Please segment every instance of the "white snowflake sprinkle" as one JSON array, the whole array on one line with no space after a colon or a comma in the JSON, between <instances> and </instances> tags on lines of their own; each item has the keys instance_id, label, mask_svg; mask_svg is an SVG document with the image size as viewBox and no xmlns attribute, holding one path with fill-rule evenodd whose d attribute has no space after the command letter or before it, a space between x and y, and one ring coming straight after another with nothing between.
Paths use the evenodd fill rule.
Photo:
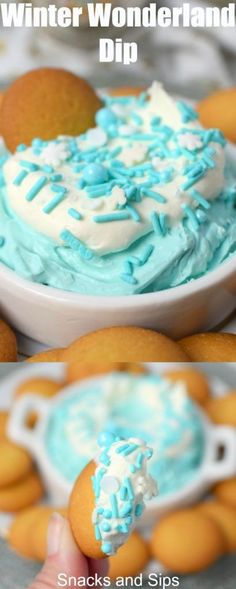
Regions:
<instances>
[{"instance_id":1,"label":"white snowflake sprinkle","mask_svg":"<svg viewBox=\"0 0 236 589\"><path fill-rule=\"evenodd\" d=\"M92 146L96 147L100 147L106 144L107 142L107 136L105 132L105 131L98 127L88 130L86 136L86 141Z\"/></svg>"},{"instance_id":2,"label":"white snowflake sprinkle","mask_svg":"<svg viewBox=\"0 0 236 589\"><path fill-rule=\"evenodd\" d=\"M180 146L187 149L191 151L193 150L202 148L203 143L201 138L197 135L193 133L184 133L180 135L179 136L178 141Z\"/></svg>"},{"instance_id":3,"label":"white snowflake sprinkle","mask_svg":"<svg viewBox=\"0 0 236 589\"><path fill-rule=\"evenodd\" d=\"M50 142L46 147L44 147L40 155L41 159L43 160L45 164L53 166L55 168L59 167L60 165L66 161L70 154L70 152L66 143L63 142L57 143Z\"/></svg>"}]
</instances>

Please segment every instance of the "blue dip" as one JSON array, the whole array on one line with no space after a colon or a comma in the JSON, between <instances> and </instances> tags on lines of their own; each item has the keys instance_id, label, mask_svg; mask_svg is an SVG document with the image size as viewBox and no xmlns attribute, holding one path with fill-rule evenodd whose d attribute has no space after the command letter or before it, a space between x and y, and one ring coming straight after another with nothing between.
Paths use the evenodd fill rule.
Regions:
<instances>
[{"instance_id":1,"label":"blue dip","mask_svg":"<svg viewBox=\"0 0 236 589\"><path fill-rule=\"evenodd\" d=\"M160 497L172 493L182 488L196 476L203 460L205 447L204 427L198 410L186 392L185 386L182 382L174 384L155 375L136 376L132 375L114 373L103 377L85 380L79 384L75 384L70 387L52 411L48 421L45 436L45 447L51 462L67 481L73 483L83 468L98 452L97 439L102 431L116 430L119 436L142 438L154 448L154 455L150 462L150 472L158 483Z\"/></svg>"}]
</instances>

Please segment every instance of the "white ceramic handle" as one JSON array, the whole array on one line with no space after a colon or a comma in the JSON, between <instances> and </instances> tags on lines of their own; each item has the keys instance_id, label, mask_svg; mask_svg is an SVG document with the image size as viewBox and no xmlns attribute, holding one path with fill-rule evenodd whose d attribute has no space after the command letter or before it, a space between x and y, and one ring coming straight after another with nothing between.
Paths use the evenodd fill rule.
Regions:
<instances>
[{"instance_id":1,"label":"white ceramic handle","mask_svg":"<svg viewBox=\"0 0 236 589\"><path fill-rule=\"evenodd\" d=\"M48 412L49 403L50 402L37 395L27 395L15 401L11 413L8 423L8 434L10 439L24 447L30 451L36 451L39 439L39 432L42 419L47 416ZM32 412L37 413L38 419L34 428L32 430L27 424L27 419Z\"/></svg>"},{"instance_id":2,"label":"white ceramic handle","mask_svg":"<svg viewBox=\"0 0 236 589\"><path fill-rule=\"evenodd\" d=\"M210 484L221 480L236 476L236 429L231 427L222 426L218 426L212 429L211 433L212 441L212 453L207 469L207 477ZM223 453L222 457L219 457L219 452L222 447Z\"/></svg>"}]
</instances>

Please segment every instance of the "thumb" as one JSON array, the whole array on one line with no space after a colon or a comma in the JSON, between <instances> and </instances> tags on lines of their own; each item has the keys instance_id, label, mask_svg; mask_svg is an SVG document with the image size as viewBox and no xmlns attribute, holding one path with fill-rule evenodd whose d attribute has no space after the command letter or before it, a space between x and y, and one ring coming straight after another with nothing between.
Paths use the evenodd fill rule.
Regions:
<instances>
[{"instance_id":1,"label":"thumb","mask_svg":"<svg viewBox=\"0 0 236 589\"><path fill-rule=\"evenodd\" d=\"M87 578L88 574L88 564L86 559L75 544L70 528L69 522L60 515L56 513L51 518L48 530L48 540L47 557L44 565L42 569L28 589L55 589L59 587L69 587L68 577L77 577L81 576Z\"/></svg>"}]
</instances>

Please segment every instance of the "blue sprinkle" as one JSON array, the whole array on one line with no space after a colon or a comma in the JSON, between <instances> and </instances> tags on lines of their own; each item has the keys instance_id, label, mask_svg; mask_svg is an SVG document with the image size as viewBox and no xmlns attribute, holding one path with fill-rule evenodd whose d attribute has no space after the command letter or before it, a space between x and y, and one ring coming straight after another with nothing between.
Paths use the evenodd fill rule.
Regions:
<instances>
[{"instance_id":1,"label":"blue sprinkle","mask_svg":"<svg viewBox=\"0 0 236 589\"><path fill-rule=\"evenodd\" d=\"M81 214L76 209L72 208L71 208L69 209L68 210L68 214L76 220L81 220L83 218Z\"/></svg>"},{"instance_id":2,"label":"blue sprinkle","mask_svg":"<svg viewBox=\"0 0 236 589\"><path fill-rule=\"evenodd\" d=\"M184 183L181 187L182 190L185 191L189 190L189 188L191 188L203 178L205 174L205 171L203 171L196 176L191 178Z\"/></svg>"},{"instance_id":3,"label":"blue sprinkle","mask_svg":"<svg viewBox=\"0 0 236 589\"><path fill-rule=\"evenodd\" d=\"M122 486L120 490L120 499L123 501L125 501L127 496L127 490L126 486Z\"/></svg>"},{"instance_id":4,"label":"blue sprinkle","mask_svg":"<svg viewBox=\"0 0 236 589\"><path fill-rule=\"evenodd\" d=\"M176 103L176 104L179 109L179 110L182 115L182 121L183 123L187 123L198 119L199 118L197 112L189 105L181 101L180 101Z\"/></svg>"},{"instance_id":5,"label":"blue sprinkle","mask_svg":"<svg viewBox=\"0 0 236 589\"><path fill-rule=\"evenodd\" d=\"M0 237L0 247L2 247L3 246L5 242L5 238L1 236Z\"/></svg>"},{"instance_id":6,"label":"blue sprinkle","mask_svg":"<svg viewBox=\"0 0 236 589\"><path fill-rule=\"evenodd\" d=\"M155 233L160 236L161 235L163 235L163 232L160 220L160 216L156 211L152 211L150 215L150 217L153 227Z\"/></svg>"},{"instance_id":7,"label":"blue sprinkle","mask_svg":"<svg viewBox=\"0 0 236 589\"><path fill-rule=\"evenodd\" d=\"M154 250L154 247L151 243L146 249L142 257L142 261L141 259L143 265L147 262Z\"/></svg>"},{"instance_id":8,"label":"blue sprinkle","mask_svg":"<svg viewBox=\"0 0 236 589\"><path fill-rule=\"evenodd\" d=\"M27 194L26 196L26 200L29 201L29 202L33 200L41 190L47 183L47 178L46 176L42 176L34 185Z\"/></svg>"},{"instance_id":9,"label":"blue sprinkle","mask_svg":"<svg viewBox=\"0 0 236 589\"><path fill-rule=\"evenodd\" d=\"M111 109L107 108L103 108L99 110L98 110L95 116L95 118L96 124L103 128L101 129L107 130L111 125L115 125L118 121L117 117L113 111Z\"/></svg>"},{"instance_id":10,"label":"blue sprinkle","mask_svg":"<svg viewBox=\"0 0 236 589\"><path fill-rule=\"evenodd\" d=\"M130 470L131 474L135 474L137 471L137 469L135 465L131 464L130 466Z\"/></svg>"},{"instance_id":11,"label":"blue sprinkle","mask_svg":"<svg viewBox=\"0 0 236 589\"><path fill-rule=\"evenodd\" d=\"M104 514L103 514L106 519L111 519L112 517L112 512L109 510L104 510Z\"/></svg>"},{"instance_id":12,"label":"blue sprinkle","mask_svg":"<svg viewBox=\"0 0 236 589\"><path fill-rule=\"evenodd\" d=\"M105 510L101 507L100 506L97 510L97 514L99 515L103 515L104 511Z\"/></svg>"},{"instance_id":13,"label":"blue sprinkle","mask_svg":"<svg viewBox=\"0 0 236 589\"><path fill-rule=\"evenodd\" d=\"M114 518L118 518L119 517L118 510L118 506L117 499L115 494L111 494L110 496L110 500L112 512L112 515Z\"/></svg>"},{"instance_id":14,"label":"blue sprinkle","mask_svg":"<svg viewBox=\"0 0 236 589\"><path fill-rule=\"evenodd\" d=\"M42 170L46 173L50 174L54 172L54 168L51 166L46 164L42 166Z\"/></svg>"},{"instance_id":15,"label":"blue sprinkle","mask_svg":"<svg viewBox=\"0 0 236 589\"><path fill-rule=\"evenodd\" d=\"M44 142L40 139L39 138L35 138L34 140L33 138L32 145L33 147L40 148L44 146Z\"/></svg>"},{"instance_id":16,"label":"blue sprinkle","mask_svg":"<svg viewBox=\"0 0 236 589\"><path fill-rule=\"evenodd\" d=\"M139 223L141 220L141 218L139 214L134 207L130 206L131 205L126 205L125 208L130 214L130 215L135 222Z\"/></svg>"},{"instance_id":17,"label":"blue sprinkle","mask_svg":"<svg viewBox=\"0 0 236 589\"><path fill-rule=\"evenodd\" d=\"M21 166L32 172L37 171L38 171L40 167L36 164L32 162L24 161L26 160L22 160L19 162Z\"/></svg>"},{"instance_id":18,"label":"blue sprinkle","mask_svg":"<svg viewBox=\"0 0 236 589\"><path fill-rule=\"evenodd\" d=\"M134 494L132 486L132 484L129 478L128 477L125 481L125 483L127 490L129 498L132 500L134 499Z\"/></svg>"},{"instance_id":19,"label":"blue sprinkle","mask_svg":"<svg viewBox=\"0 0 236 589\"><path fill-rule=\"evenodd\" d=\"M125 451L126 450L129 448L129 444L127 444L129 443L125 444L121 446L119 446L116 450L116 454L123 454Z\"/></svg>"},{"instance_id":20,"label":"blue sprinkle","mask_svg":"<svg viewBox=\"0 0 236 589\"><path fill-rule=\"evenodd\" d=\"M121 278L123 281L128 283L132 285L136 285L138 283L137 279L133 276L132 275L123 273L122 275L121 273Z\"/></svg>"},{"instance_id":21,"label":"blue sprinkle","mask_svg":"<svg viewBox=\"0 0 236 589\"><path fill-rule=\"evenodd\" d=\"M102 215L95 215L93 218L93 220L97 223L104 223L109 222L126 220L130 218L130 214L124 211L120 211L122 212L113 213Z\"/></svg>"},{"instance_id":22,"label":"blue sprinkle","mask_svg":"<svg viewBox=\"0 0 236 589\"><path fill-rule=\"evenodd\" d=\"M208 210L211 208L211 204L197 191L193 189L190 193L190 196L201 205L204 209Z\"/></svg>"},{"instance_id":23,"label":"blue sprinkle","mask_svg":"<svg viewBox=\"0 0 236 589\"><path fill-rule=\"evenodd\" d=\"M141 504L137 504L135 508L135 516L137 517L141 517L142 514L144 510L144 506Z\"/></svg>"},{"instance_id":24,"label":"blue sprinkle","mask_svg":"<svg viewBox=\"0 0 236 589\"><path fill-rule=\"evenodd\" d=\"M142 465L144 459L144 455L141 453L139 453L137 457L136 464L138 469L140 469Z\"/></svg>"},{"instance_id":25,"label":"blue sprinkle","mask_svg":"<svg viewBox=\"0 0 236 589\"><path fill-rule=\"evenodd\" d=\"M144 196L148 197L155 200L156 201L162 204L166 203L167 202L165 197L147 188L142 188L141 191L141 195Z\"/></svg>"},{"instance_id":26,"label":"blue sprinkle","mask_svg":"<svg viewBox=\"0 0 236 589\"><path fill-rule=\"evenodd\" d=\"M63 180L63 175L61 174L52 174L50 177L51 182L59 182Z\"/></svg>"},{"instance_id":27,"label":"blue sprinkle","mask_svg":"<svg viewBox=\"0 0 236 589\"><path fill-rule=\"evenodd\" d=\"M57 195L48 203L44 206L43 211L44 213L49 214L64 200L66 195L65 192L62 192Z\"/></svg>"},{"instance_id":28,"label":"blue sprinkle","mask_svg":"<svg viewBox=\"0 0 236 589\"><path fill-rule=\"evenodd\" d=\"M180 206L181 207L185 213L187 217L188 217L193 229L196 230L200 229L199 228L199 222L194 212L188 205L184 204Z\"/></svg>"},{"instance_id":29,"label":"blue sprinkle","mask_svg":"<svg viewBox=\"0 0 236 589\"><path fill-rule=\"evenodd\" d=\"M85 167L83 171L82 176L86 183L90 185L102 184L103 183L108 181L109 179L109 174L107 168L101 164L97 163L91 163L91 164Z\"/></svg>"},{"instance_id":30,"label":"blue sprinkle","mask_svg":"<svg viewBox=\"0 0 236 589\"><path fill-rule=\"evenodd\" d=\"M105 532L110 532L111 530L111 525L107 522L103 522L101 525L102 530Z\"/></svg>"},{"instance_id":31,"label":"blue sprinkle","mask_svg":"<svg viewBox=\"0 0 236 589\"><path fill-rule=\"evenodd\" d=\"M141 116L139 115L135 112L135 111L131 113L131 119L139 126L143 124L143 120Z\"/></svg>"},{"instance_id":32,"label":"blue sprinkle","mask_svg":"<svg viewBox=\"0 0 236 589\"><path fill-rule=\"evenodd\" d=\"M83 178L79 178L81 179L76 183L76 187L79 189L83 189L85 187L86 183Z\"/></svg>"},{"instance_id":33,"label":"blue sprinkle","mask_svg":"<svg viewBox=\"0 0 236 589\"><path fill-rule=\"evenodd\" d=\"M25 144L21 144L17 146L16 151L18 152L22 152L26 150L27 148Z\"/></svg>"},{"instance_id":34,"label":"blue sprinkle","mask_svg":"<svg viewBox=\"0 0 236 589\"><path fill-rule=\"evenodd\" d=\"M98 541L102 539L102 538L98 524L96 524L95 527L95 537L97 541L98 539Z\"/></svg>"},{"instance_id":35,"label":"blue sprinkle","mask_svg":"<svg viewBox=\"0 0 236 589\"><path fill-rule=\"evenodd\" d=\"M69 231L69 230L65 229L60 233L60 238L68 244L73 250L78 251L82 258L83 257L87 261L92 259L93 255L92 251L85 247L83 243L77 238Z\"/></svg>"},{"instance_id":36,"label":"blue sprinkle","mask_svg":"<svg viewBox=\"0 0 236 589\"><path fill-rule=\"evenodd\" d=\"M53 184L52 184L50 188L51 188L52 191L57 193L61 193L65 194L67 191L67 189L61 185Z\"/></svg>"},{"instance_id":37,"label":"blue sprinkle","mask_svg":"<svg viewBox=\"0 0 236 589\"><path fill-rule=\"evenodd\" d=\"M124 273L127 274L132 275L133 273L133 269L132 265L129 261L125 261L124 264Z\"/></svg>"},{"instance_id":38,"label":"blue sprinkle","mask_svg":"<svg viewBox=\"0 0 236 589\"><path fill-rule=\"evenodd\" d=\"M129 502L127 502L120 510L120 517L125 517L131 514L132 510L132 504Z\"/></svg>"},{"instance_id":39,"label":"blue sprinkle","mask_svg":"<svg viewBox=\"0 0 236 589\"><path fill-rule=\"evenodd\" d=\"M24 179L27 177L28 173L26 170L21 170L14 180L13 183L16 186L20 186Z\"/></svg>"},{"instance_id":40,"label":"blue sprinkle","mask_svg":"<svg viewBox=\"0 0 236 589\"><path fill-rule=\"evenodd\" d=\"M153 449L149 448L148 448L145 453L145 454L148 460L149 459L153 456Z\"/></svg>"},{"instance_id":41,"label":"blue sprinkle","mask_svg":"<svg viewBox=\"0 0 236 589\"><path fill-rule=\"evenodd\" d=\"M104 553L108 555L112 553L112 544L109 542L103 542L101 548Z\"/></svg>"}]
</instances>

